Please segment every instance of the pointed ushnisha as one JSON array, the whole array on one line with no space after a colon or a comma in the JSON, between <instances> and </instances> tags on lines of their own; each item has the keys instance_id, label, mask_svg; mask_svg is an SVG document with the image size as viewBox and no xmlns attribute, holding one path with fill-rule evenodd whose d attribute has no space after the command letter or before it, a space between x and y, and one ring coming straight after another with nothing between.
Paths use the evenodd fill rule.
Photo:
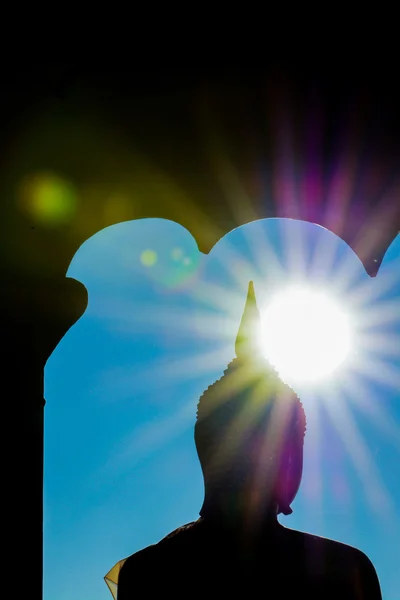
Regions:
<instances>
[{"instance_id":1,"label":"pointed ushnisha","mask_svg":"<svg viewBox=\"0 0 400 600\"><path fill-rule=\"evenodd\" d=\"M249 282L247 298L244 310L238 332L235 345L235 351L237 358L245 358L249 359L254 358L256 354L259 354L259 350L257 344L258 334L258 330L260 327L260 314L257 305L253 282Z\"/></svg>"}]
</instances>

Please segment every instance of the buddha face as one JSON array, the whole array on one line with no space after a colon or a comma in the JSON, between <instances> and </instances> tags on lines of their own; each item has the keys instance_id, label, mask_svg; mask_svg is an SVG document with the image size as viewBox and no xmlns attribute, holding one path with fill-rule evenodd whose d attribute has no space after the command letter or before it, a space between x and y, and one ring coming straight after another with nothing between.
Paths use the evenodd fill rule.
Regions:
<instances>
[{"instance_id":1,"label":"buddha face","mask_svg":"<svg viewBox=\"0 0 400 600\"><path fill-rule=\"evenodd\" d=\"M289 508L297 493L301 482L303 462L303 442L302 437L296 439L296 432L287 431L286 439L271 435L264 431L253 436L239 459L240 470L243 482L245 479L250 488L251 494L257 497L259 502L278 504L281 513L288 514L292 511Z\"/></svg>"}]
</instances>

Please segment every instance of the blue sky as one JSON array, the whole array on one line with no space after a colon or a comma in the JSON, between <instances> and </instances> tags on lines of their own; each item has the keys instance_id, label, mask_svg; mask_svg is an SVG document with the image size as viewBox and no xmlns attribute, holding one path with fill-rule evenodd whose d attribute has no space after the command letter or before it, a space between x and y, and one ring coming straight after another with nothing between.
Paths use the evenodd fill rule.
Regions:
<instances>
[{"instance_id":1,"label":"blue sky","mask_svg":"<svg viewBox=\"0 0 400 600\"><path fill-rule=\"evenodd\" d=\"M234 343L246 297L248 282L253 279L260 310L286 282L311 283L336 295L353 317L357 328L356 356L337 371L329 386L297 387L308 417L303 483L293 506L293 516L279 518L284 525L348 543L363 550L376 566L385 600L398 600L400 539L400 516L395 515L400 493L400 234L388 249L377 277L370 279L356 254L342 240L322 227L305 222L276 218L260 220L240 227L225 235L207 255L200 252L191 234L177 223L160 219L130 221L104 229L83 244L71 262L67 275L81 281L89 292L89 304L83 316L66 334L47 362L45 374L44 591L44 600L111 600L111 596L102 577L119 560L156 541L177 526L197 518L203 497L203 483L192 437L198 396L219 377L234 355Z\"/></svg>"}]
</instances>

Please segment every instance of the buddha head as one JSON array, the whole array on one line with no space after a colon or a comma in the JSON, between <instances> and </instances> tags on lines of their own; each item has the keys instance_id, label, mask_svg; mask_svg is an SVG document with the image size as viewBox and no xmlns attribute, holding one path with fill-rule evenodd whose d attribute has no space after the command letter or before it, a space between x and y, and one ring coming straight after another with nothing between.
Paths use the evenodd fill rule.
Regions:
<instances>
[{"instance_id":1,"label":"buddha head","mask_svg":"<svg viewBox=\"0 0 400 600\"><path fill-rule=\"evenodd\" d=\"M200 514L205 515L219 510L252 511L260 515L274 513L291 514L290 506L296 495L301 481L303 464L303 450L306 422L303 406L294 391L281 380L277 372L260 351L258 341L260 319L252 282L250 282L247 299L235 345L236 357L228 366L222 377L208 388L199 399L195 429L195 442L203 474L205 486L205 498Z\"/></svg>"}]
</instances>

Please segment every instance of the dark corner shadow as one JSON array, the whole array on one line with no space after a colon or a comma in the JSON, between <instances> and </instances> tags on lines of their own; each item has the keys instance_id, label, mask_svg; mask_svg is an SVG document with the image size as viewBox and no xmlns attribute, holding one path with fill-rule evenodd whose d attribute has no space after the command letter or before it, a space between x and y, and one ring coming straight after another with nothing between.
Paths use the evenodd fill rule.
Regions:
<instances>
[{"instance_id":1,"label":"dark corner shadow","mask_svg":"<svg viewBox=\"0 0 400 600\"><path fill-rule=\"evenodd\" d=\"M298 598L325 600L381 600L380 584L374 567L365 553L345 544L287 528L281 525L277 518L279 514L289 515L301 482L303 466L303 448L306 429L306 418L303 406L294 391L279 378L277 373L256 349L252 332L259 318L253 286L250 282L247 300L236 342L236 358L229 364L222 377L205 391L199 400L194 435L205 484L205 496L198 520L180 527L155 544L147 547L118 562L104 578L115 599L122 600L137 598L215 598L258 597L288 599Z\"/></svg>"}]
</instances>

